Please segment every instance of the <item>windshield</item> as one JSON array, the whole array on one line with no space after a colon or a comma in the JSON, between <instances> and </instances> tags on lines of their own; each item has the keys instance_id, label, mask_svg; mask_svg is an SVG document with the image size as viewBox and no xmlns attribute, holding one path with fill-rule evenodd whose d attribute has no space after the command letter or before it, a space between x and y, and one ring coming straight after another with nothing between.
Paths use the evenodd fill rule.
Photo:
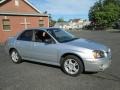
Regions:
<instances>
[{"instance_id":1,"label":"windshield","mask_svg":"<svg viewBox=\"0 0 120 90\"><path fill-rule=\"evenodd\" d=\"M67 42L77 39L75 36L65 31L58 28L54 28L46 30L58 41L61 43L66 42Z\"/></svg>"}]
</instances>

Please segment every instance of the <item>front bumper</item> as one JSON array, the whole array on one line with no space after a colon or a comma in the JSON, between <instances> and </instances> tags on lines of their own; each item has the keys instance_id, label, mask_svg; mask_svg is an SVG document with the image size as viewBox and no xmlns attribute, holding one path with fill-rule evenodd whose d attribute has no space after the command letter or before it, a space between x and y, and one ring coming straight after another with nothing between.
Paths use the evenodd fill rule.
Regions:
<instances>
[{"instance_id":1,"label":"front bumper","mask_svg":"<svg viewBox=\"0 0 120 90\"><path fill-rule=\"evenodd\" d=\"M93 71L94 72L103 71L109 67L111 63L111 59L109 58L102 58L104 59L92 60L84 60L85 71Z\"/></svg>"}]
</instances>

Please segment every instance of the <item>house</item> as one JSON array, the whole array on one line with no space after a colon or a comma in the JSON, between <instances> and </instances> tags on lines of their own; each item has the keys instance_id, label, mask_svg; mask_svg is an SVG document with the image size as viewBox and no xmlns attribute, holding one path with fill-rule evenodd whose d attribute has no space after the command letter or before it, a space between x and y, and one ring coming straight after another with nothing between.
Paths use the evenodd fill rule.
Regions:
<instances>
[{"instance_id":1,"label":"house","mask_svg":"<svg viewBox=\"0 0 120 90\"><path fill-rule=\"evenodd\" d=\"M70 19L69 22L74 23L83 23L83 20L81 19Z\"/></svg>"},{"instance_id":2,"label":"house","mask_svg":"<svg viewBox=\"0 0 120 90\"><path fill-rule=\"evenodd\" d=\"M41 27L49 27L49 20L48 15L43 13L34 6L27 0L0 0L0 43L1 43L5 42L8 37L11 36L15 36L16 34L16 33L20 32L20 31L28 28Z\"/></svg>"},{"instance_id":3,"label":"house","mask_svg":"<svg viewBox=\"0 0 120 90\"><path fill-rule=\"evenodd\" d=\"M73 30L74 29L81 29L85 26L90 24L90 21L81 19L71 19L70 18L69 23Z\"/></svg>"},{"instance_id":4,"label":"house","mask_svg":"<svg viewBox=\"0 0 120 90\"><path fill-rule=\"evenodd\" d=\"M54 26L55 27L65 29L70 29L71 27L68 22L56 22Z\"/></svg>"},{"instance_id":5,"label":"house","mask_svg":"<svg viewBox=\"0 0 120 90\"><path fill-rule=\"evenodd\" d=\"M90 24L90 21L86 20L78 19L71 19L67 22L56 22L55 26L53 27L56 27L66 29L81 29L85 26Z\"/></svg>"}]
</instances>

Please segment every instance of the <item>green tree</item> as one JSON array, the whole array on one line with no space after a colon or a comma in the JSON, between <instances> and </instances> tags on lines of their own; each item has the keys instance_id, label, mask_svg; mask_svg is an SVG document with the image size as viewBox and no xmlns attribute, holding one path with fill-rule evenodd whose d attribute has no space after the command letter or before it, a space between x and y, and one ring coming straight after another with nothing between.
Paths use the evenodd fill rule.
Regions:
<instances>
[{"instance_id":1,"label":"green tree","mask_svg":"<svg viewBox=\"0 0 120 90\"><path fill-rule=\"evenodd\" d=\"M57 22L65 22L63 18L59 18Z\"/></svg>"},{"instance_id":2,"label":"green tree","mask_svg":"<svg viewBox=\"0 0 120 90\"><path fill-rule=\"evenodd\" d=\"M49 27L53 27L55 25L56 21L54 20L53 19L51 14L49 14Z\"/></svg>"},{"instance_id":3,"label":"green tree","mask_svg":"<svg viewBox=\"0 0 120 90\"><path fill-rule=\"evenodd\" d=\"M93 7L90 8L89 13L89 20L93 23L91 24L95 27L103 27L101 28L111 27L113 23L119 19L120 17L120 0L99 0L99 1L95 3Z\"/></svg>"}]
</instances>

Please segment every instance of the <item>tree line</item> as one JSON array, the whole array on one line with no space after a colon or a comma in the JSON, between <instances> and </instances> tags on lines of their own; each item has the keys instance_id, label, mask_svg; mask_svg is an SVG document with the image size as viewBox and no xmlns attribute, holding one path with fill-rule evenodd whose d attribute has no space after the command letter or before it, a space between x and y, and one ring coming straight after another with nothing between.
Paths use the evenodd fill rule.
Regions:
<instances>
[{"instance_id":1,"label":"tree line","mask_svg":"<svg viewBox=\"0 0 120 90\"><path fill-rule=\"evenodd\" d=\"M120 0L100 0L98 1L91 7L89 11L89 15L88 15L89 17L90 22L91 20L91 27L95 28L104 29L109 27L113 27L120 28Z\"/></svg>"}]
</instances>

